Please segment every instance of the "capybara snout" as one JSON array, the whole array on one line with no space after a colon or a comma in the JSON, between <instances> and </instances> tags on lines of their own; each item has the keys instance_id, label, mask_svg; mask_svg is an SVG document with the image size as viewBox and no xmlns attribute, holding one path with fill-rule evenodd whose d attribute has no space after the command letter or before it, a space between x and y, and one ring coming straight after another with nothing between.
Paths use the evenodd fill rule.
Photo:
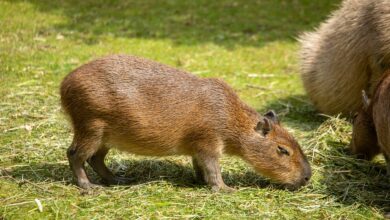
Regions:
<instances>
[{"instance_id":1,"label":"capybara snout","mask_svg":"<svg viewBox=\"0 0 390 220\"><path fill-rule=\"evenodd\" d=\"M152 156L185 155L191 156L197 179L204 181L215 190L231 189L224 184L218 160L223 152L243 158L261 174L281 183L299 186L306 184L311 176L310 166L298 143L281 125L275 113L271 111L262 116L244 103L228 85L219 79L203 78L146 59L123 55L114 55L95 60L78 68L66 76L61 85L61 100L64 110L70 117L74 131L73 141L68 150L69 163L80 187L87 188L94 186L89 180L84 168L84 163L88 162L94 170L107 183L116 184L124 181L112 173L105 165L104 159L110 148L115 148L134 154Z\"/></svg>"}]
</instances>

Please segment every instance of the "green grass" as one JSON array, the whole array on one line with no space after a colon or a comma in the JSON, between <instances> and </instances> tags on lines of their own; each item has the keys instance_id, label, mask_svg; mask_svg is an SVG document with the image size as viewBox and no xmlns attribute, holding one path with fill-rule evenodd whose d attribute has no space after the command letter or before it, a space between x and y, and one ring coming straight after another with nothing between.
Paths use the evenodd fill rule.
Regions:
<instances>
[{"instance_id":1,"label":"green grass","mask_svg":"<svg viewBox=\"0 0 390 220\"><path fill-rule=\"evenodd\" d=\"M306 97L299 78L299 68L297 56L298 45L295 39L301 31L310 30L321 22L339 4L339 0L323 1L299 0L253 0L187 1L173 0L161 1L155 0L143 1L129 0L119 1L87 0L83 1L67 0L0 0L0 219L115 219L146 218L203 219L217 218L236 219L240 218L291 219L381 219L384 211L390 211L390 182L385 176L385 165L382 157L371 162L356 160L345 152L351 136L351 125L343 118L318 115ZM257 174L240 159L224 157L222 161L223 175L226 183L238 189L236 193L213 193L207 188L193 183L193 173L189 159L184 157L154 158L144 158L113 151L109 155L108 164L117 174L133 177L134 183L128 186L108 187L84 193L73 184L65 153L67 147L71 141L71 129L60 110L58 89L61 79L74 68L94 58L113 53L133 54L151 59L192 72L202 77L221 77L234 87L242 98L261 113L273 108L280 114L285 126L296 136L310 160L314 174L310 185L294 192L282 190ZM39 210L35 198L42 202L43 210ZM89 172L95 181L99 180L93 172Z\"/></svg>"}]
</instances>

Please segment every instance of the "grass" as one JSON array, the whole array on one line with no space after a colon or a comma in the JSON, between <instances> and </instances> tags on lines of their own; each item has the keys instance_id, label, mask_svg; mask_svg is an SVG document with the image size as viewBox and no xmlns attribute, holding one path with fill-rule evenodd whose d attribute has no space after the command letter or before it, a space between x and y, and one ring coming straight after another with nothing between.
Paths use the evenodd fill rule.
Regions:
<instances>
[{"instance_id":1,"label":"grass","mask_svg":"<svg viewBox=\"0 0 390 220\"><path fill-rule=\"evenodd\" d=\"M384 211L390 211L390 197L389 182L385 175L385 164L381 157L371 162L356 160L345 152L351 136L351 126L345 118L318 115L305 95L299 77L299 67L297 57L298 45L295 39L300 32L310 30L321 22L339 4L339 0L321 1L254 0L188 1L171 0L165 1L136 1L130 0L118 1L88 0L84 1L64 0L55 1L43 0L0 0L0 205L0 219L109 219L148 218L201 219L219 218L236 219L240 218L291 219L381 219ZM134 177L134 183L128 186L108 187L84 193L75 186L66 160L65 151L71 140L71 130L60 110L58 89L61 79L73 69L89 60L111 53L133 54L151 59L192 72L202 77L220 77L229 83L245 101L262 113L272 108L280 114L285 126L296 136L310 160L314 174L310 185L294 192L283 190L253 172L251 168L239 159L226 157L222 159L223 175L226 183L239 189L234 194L213 193L205 187L193 183L193 173L189 159L184 157L155 158L134 156L114 151L109 154L108 164L117 174ZM100 180L89 170L94 180Z\"/></svg>"}]
</instances>

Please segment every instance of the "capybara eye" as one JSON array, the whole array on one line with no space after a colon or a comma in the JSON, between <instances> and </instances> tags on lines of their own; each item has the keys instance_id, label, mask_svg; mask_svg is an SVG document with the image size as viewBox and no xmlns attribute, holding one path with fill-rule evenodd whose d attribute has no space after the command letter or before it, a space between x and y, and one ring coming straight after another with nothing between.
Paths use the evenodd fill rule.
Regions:
<instances>
[{"instance_id":1,"label":"capybara eye","mask_svg":"<svg viewBox=\"0 0 390 220\"><path fill-rule=\"evenodd\" d=\"M289 156L290 155L288 151L289 150L287 150L284 148L280 146L278 146L278 152L281 154L288 155Z\"/></svg>"}]
</instances>

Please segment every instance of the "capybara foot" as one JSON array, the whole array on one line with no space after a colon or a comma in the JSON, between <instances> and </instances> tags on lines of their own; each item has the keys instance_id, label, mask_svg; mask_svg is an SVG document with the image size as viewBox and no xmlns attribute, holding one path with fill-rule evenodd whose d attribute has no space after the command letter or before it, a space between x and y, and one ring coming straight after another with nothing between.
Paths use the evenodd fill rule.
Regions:
<instances>
[{"instance_id":1,"label":"capybara foot","mask_svg":"<svg viewBox=\"0 0 390 220\"><path fill-rule=\"evenodd\" d=\"M83 189L86 190L98 188L103 187L100 185L94 184L90 182L82 182L78 183L78 186Z\"/></svg>"},{"instance_id":2,"label":"capybara foot","mask_svg":"<svg viewBox=\"0 0 390 220\"><path fill-rule=\"evenodd\" d=\"M214 185L216 186L212 186L211 189L214 192L231 193L236 191L236 189L235 189L225 185L221 186Z\"/></svg>"}]
</instances>

